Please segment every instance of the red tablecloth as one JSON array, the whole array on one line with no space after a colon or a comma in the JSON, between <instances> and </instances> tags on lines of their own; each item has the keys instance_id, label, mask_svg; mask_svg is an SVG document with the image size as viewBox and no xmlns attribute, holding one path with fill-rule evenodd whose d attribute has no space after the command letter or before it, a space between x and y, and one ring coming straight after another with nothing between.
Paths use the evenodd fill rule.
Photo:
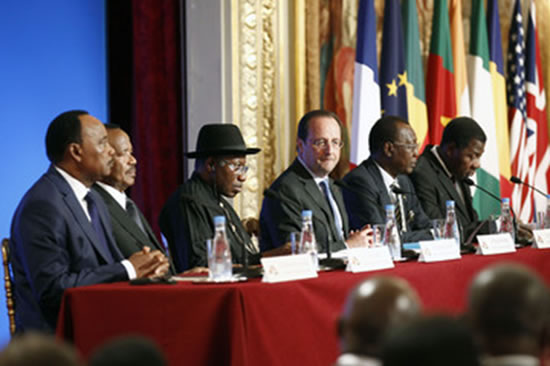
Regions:
<instances>
[{"instance_id":1,"label":"red tablecloth","mask_svg":"<svg viewBox=\"0 0 550 366\"><path fill-rule=\"evenodd\" d=\"M491 263L502 261L520 262L534 269L550 283L550 251L526 248L512 254L482 257L473 255L464 256L461 260L436 263L397 263L395 269L357 274L340 271L320 273L319 278L276 284L265 284L257 280L236 284L195 284L183 282L173 285L132 286L126 283L119 283L76 288L67 291L64 297L57 330L58 336L72 341L85 357L96 347L110 337L130 333L147 335L155 340L165 352L171 365L331 365L338 356L338 340L336 334L336 321L348 291L362 279L380 273L395 275L407 279L418 292L427 310L459 313L464 309L467 288L473 276L481 269Z\"/></svg>"}]
</instances>

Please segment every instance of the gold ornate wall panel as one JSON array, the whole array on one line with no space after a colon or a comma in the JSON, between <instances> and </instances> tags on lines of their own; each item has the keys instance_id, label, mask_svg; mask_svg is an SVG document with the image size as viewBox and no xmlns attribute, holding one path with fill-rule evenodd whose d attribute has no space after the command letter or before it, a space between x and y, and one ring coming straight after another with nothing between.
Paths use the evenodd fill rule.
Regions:
<instances>
[{"instance_id":1,"label":"gold ornate wall panel","mask_svg":"<svg viewBox=\"0 0 550 366\"><path fill-rule=\"evenodd\" d=\"M264 188L269 185L280 171L275 171L277 165L282 165L277 159L277 155L280 151L280 146L276 146L277 137L278 125L286 122L280 118L286 118L285 107L281 105L280 91L282 82L280 77L281 71L278 67L280 52L277 48L280 42L279 35L280 28L279 0L233 0L232 5L232 90L233 119L240 127L247 145L262 147L262 153L247 157L247 163L250 168L243 192L235 198L235 206L242 218L257 217L261 206Z\"/></svg>"}]
</instances>

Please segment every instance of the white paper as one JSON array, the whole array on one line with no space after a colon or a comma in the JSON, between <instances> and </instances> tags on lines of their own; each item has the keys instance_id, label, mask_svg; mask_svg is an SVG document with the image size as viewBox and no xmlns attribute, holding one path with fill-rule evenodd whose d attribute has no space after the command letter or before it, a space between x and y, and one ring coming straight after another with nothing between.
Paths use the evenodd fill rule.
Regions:
<instances>
[{"instance_id":1,"label":"white paper","mask_svg":"<svg viewBox=\"0 0 550 366\"><path fill-rule=\"evenodd\" d=\"M300 254L298 255L291 255L263 258L261 258L261 263L263 267L264 271L262 282L273 283L318 277L318 276L310 254Z\"/></svg>"},{"instance_id":2,"label":"white paper","mask_svg":"<svg viewBox=\"0 0 550 366\"><path fill-rule=\"evenodd\" d=\"M538 230L533 230L534 242L533 247L537 248L538 249L543 249L550 248L550 229L540 229Z\"/></svg>"},{"instance_id":3,"label":"white paper","mask_svg":"<svg viewBox=\"0 0 550 366\"><path fill-rule=\"evenodd\" d=\"M379 270L383 269L394 268L394 264L387 246L381 246L383 247L365 248L351 248L347 250L348 258L348 263L345 271L347 271L355 273L369 271Z\"/></svg>"},{"instance_id":4,"label":"white paper","mask_svg":"<svg viewBox=\"0 0 550 366\"><path fill-rule=\"evenodd\" d=\"M419 242L420 248L420 254L419 261L426 262L434 262L451 260L460 259L461 257L460 253L460 249L455 240L456 239L449 239L437 240L421 241Z\"/></svg>"},{"instance_id":5,"label":"white paper","mask_svg":"<svg viewBox=\"0 0 550 366\"><path fill-rule=\"evenodd\" d=\"M508 253L515 252L516 250L514 242L511 235L508 233L501 233L499 234L481 235L477 235L477 238L479 245L477 254L488 255Z\"/></svg>"}]
</instances>

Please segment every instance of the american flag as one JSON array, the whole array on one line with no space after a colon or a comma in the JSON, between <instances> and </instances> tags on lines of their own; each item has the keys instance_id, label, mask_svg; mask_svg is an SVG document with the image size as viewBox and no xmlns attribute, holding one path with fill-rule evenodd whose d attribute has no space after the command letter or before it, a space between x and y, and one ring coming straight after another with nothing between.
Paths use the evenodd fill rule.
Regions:
<instances>
[{"instance_id":1,"label":"american flag","mask_svg":"<svg viewBox=\"0 0 550 366\"><path fill-rule=\"evenodd\" d=\"M509 45L507 57L508 61L507 68L507 83L508 115L510 126L510 155L512 167L512 173L526 183L532 184L534 180L535 169L536 137L536 127L527 118L525 78L525 49L523 23L520 0L516 0L509 35ZM532 216L532 208L533 192L525 185L515 185L512 194L512 207L521 220L528 222Z\"/></svg>"},{"instance_id":2,"label":"american flag","mask_svg":"<svg viewBox=\"0 0 550 366\"><path fill-rule=\"evenodd\" d=\"M532 184L541 190L547 192L548 188L547 179L550 160L550 151L548 143L548 130L546 114L546 99L542 71L542 67L537 29L536 24L536 13L535 2L531 2L527 31L526 48L526 81L527 103L527 116L528 126L533 125L536 137L536 153L535 157L536 165L534 179ZM534 192L535 211L543 211L546 207L546 197Z\"/></svg>"}]
</instances>

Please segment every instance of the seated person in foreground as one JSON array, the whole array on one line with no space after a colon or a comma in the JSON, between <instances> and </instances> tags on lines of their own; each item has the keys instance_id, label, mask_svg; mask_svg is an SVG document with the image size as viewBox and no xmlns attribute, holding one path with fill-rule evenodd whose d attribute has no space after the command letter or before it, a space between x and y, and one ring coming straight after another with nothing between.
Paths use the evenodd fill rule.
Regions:
<instances>
[{"instance_id":1,"label":"seated person in foreground","mask_svg":"<svg viewBox=\"0 0 550 366\"><path fill-rule=\"evenodd\" d=\"M432 315L416 319L406 324L397 326L390 331L383 348L382 359L384 366L480 366L478 351L471 331L459 321L448 316L438 315ZM519 366L524 364L506 364L510 366Z\"/></svg>"},{"instance_id":2,"label":"seated person in foreground","mask_svg":"<svg viewBox=\"0 0 550 366\"><path fill-rule=\"evenodd\" d=\"M247 148L239 128L232 124L210 124L202 127L199 133L195 152L186 153L187 158L196 158L194 171L191 178L179 187L169 198L163 208L159 217L159 224L162 232L168 242L174 264L178 273L189 270L204 271L207 266L207 255L206 240L213 238L215 230L213 220L215 216L226 216L226 231L231 250L233 264L242 264L246 258L251 264L258 263L259 255L257 250L232 206L224 197L233 198L242 190L248 168L246 164L246 155L259 153L259 148Z\"/></svg>"},{"instance_id":3,"label":"seated person in foreground","mask_svg":"<svg viewBox=\"0 0 550 366\"><path fill-rule=\"evenodd\" d=\"M469 291L468 301L467 318L481 348L483 356L482 361L482 366L507 366L511 365L534 366L539 366L541 357L545 349L548 345L550 333L550 294L547 286L539 276L526 267L517 264L507 263L494 265L482 271L474 278Z\"/></svg>"},{"instance_id":4,"label":"seated person in foreground","mask_svg":"<svg viewBox=\"0 0 550 366\"><path fill-rule=\"evenodd\" d=\"M117 245L124 257L128 257L137 252L141 251L145 246L158 250L164 254L166 250L158 241L148 222L135 203L124 192L135 183L137 161L133 155L133 147L128 135L118 125L106 125L109 144L114 148L113 166L109 175L104 177L93 185L92 189L101 196L109 211L113 228L113 233Z\"/></svg>"},{"instance_id":5,"label":"seated person in foreground","mask_svg":"<svg viewBox=\"0 0 550 366\"><path fill-rule=\"evenodd\" d=\"M368 246L367 230L349 232L348 218L340 189L335 186L329 175L338 163L343 142L341 132L341 123L334 113L322 110L315 110L307 113L302 117L299 123L296 143L298 156L291 166L280 175L271 186L263 201L260 217L260 248L262 252L280 248L280 254L290 254L290 232L301 232L301 211L310 209L313 213L313 225L319 251L324 252L329 244L332 252L355 246Z\"/></svg>"},{"instance_id":6,"label":"seated person in foreground","mask_svg":"<svg viewBox=\"0 0 550 366\"><path fill-rule=\"evenodd\" d=\"M344 198L352 229L358 229L367 224L385 224L385 206L389 204L395 204L397 222L403 242L410 242L433 239L431 232L431 222L421 207L412 184L407 175L413 171L418 157L418 148L416 136L413 130L405 120L394 116L384 116L375 123L369 134L369 147L371 156L350 172L344 178L345 185L343 190ZM404 193L396 194L393 189L399 189Z\"/></svg>"},{"instance_id":7,"label":"seated person in foreground","mask_svg":"<svg viewBox=\"0 0 550 366\"><path fill-rule=\"evenodd\" d=\"M455 204L455 209L461 231L461 240L463 244L476 233L489 233L489 225L487 221L482 222L478 220L478 215L472 204L472 197L469 186L465 183L463 179L473 176L480 165L480 159L485 149L486 136L482 128L473 119L466 117L460 117L454 119L445 127L440 145L428 145L418 160L416 167L411 175L411 178L424 211L432 219L444 219L446 215L446 200L453 200Z\"/></svg>"},{"instance_id":8,"label":"seated person in foreground","mask_svg":"<svg viewBox=\"0 0 550 366\"><path fill-rule=\"evenodd\" d=\"M374 276L358 284L348 296L339 320L338 329L342 354L338 359L335 366L382 366L381 355L383 341L390 330L398 325L402 325L419 316L421 311L421 304L418 296L405 280L396 277L384 276Z\"/></svg>"}]
</instances>

